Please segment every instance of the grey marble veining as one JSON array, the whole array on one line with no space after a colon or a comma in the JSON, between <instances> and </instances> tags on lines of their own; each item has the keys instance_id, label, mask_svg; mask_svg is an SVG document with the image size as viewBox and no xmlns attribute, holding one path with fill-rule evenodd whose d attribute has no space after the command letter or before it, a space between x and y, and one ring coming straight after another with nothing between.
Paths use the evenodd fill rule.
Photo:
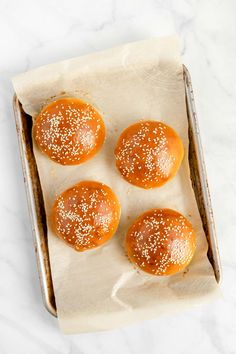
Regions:
<instances>
[{"instance_id":1,"label":"grey marble veining","mask_svg":"<svg viewBox=\"0 0 236 354\"><path fill-rule=\"evenodd\" d=\"M0 353L63 354L145 354L169 353L182 354L236 354L236 235L235 181L236 169L236 64L236 26L235 22L236 4L234 0L221 1L187 0L174 1L158 0L129 0L125 1L111 0L75 0L71 1L59 0L20 0L0 0L0 7L0 167L0 206L1 224L0 241ZM57 320L51 317L44 309L42 303L30 226L11 103L13 92L10 80L15 74L37 66L103 49L130 41L148 38L153 36L171 34L175 31L181 36L183 61L191 72L213 205L223 269L222 298L210 304L199 306L173 316L167 316L110 332L64 336L58 329Z\"/></svg>"}]
</instances>

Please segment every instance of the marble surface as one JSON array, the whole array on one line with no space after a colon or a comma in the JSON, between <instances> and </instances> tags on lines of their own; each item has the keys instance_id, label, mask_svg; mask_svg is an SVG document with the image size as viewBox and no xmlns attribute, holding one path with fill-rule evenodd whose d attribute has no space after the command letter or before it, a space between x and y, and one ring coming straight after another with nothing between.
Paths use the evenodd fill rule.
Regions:
<instances>
[{"instance_id":1,"label":"marble surface","mask_svg":"<svg viewBox=\"0 0 236 354\"><path fill-rule=\"evenodd\" d=\"M0 7L0 157L0 241L0 353L37 354L46 353L125 354L158 353L193 354L197 353L218 354L236 354L236 256L236 239L235 235L236 223L235 193L236 155L236 110L235 106L236 92L236 65L236 27L235 22L236 4L235 0L195 0L128 0L124 1L112 0L77 0L71 1L57 0L26 1L0 0ZM159 35L171 34L175 31L180 35L183 45L182 51L183 61L189 68L192 78L213 205L223 270L222 291L222 298L211 303L199 306L173 316L167 316L110 332L66 336L60 333L56 320L47 313L42 304L34 251L12 109L12 99L13 91L10 80L15 74L37 66L103 49L130 41L148 38Z\"/></svg>"}]
</instances>

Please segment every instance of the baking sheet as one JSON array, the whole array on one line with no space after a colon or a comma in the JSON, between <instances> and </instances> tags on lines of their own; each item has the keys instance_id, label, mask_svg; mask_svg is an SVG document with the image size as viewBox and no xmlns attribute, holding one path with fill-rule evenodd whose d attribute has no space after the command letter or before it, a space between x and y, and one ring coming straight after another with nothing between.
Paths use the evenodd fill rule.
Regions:
<instances>
[{"instance_id":1,"label":"baking sheet","mask_svg":"<svg viewBox=\"0 0 236 354\"><path fill-rule=\"evenodd\" d=\"M60 326L65 333L110 329L144 318L150 318L214 296L218 292L213 270L207 258L207 244L190 181L188 161L188 127L186 114L182 67L179 51L179 43L176 37L169 37L129 44L110 50L40 68L20 75L13 80L15 90L27 113L34 117L51 97L65 95L75 95L93 104L103 115L107 130L107 138L102 150L95 158L80 166L60 166L49 160L34 147L44 198L47 217L49 250L54 289ZM129 262L123 250L123 242L127 228L134 219L144 211L154 207L164 207L176 209L189 218L197 233L197 249L193 261L187 270L174 276L162 278L148 275L137 271ZM98 249L78 254L54 236L50 229L50 208L55 197L65 189L83 179L92 179L101 181L109 185L117 193L122 205L122 215L119 229L112 241ZM182 138L185 148L185 158L179 172L175 178L164 186L158 189L146 191L130 185L121 178L115 167L113 151L118 136L124 128L140 119L156 119L172 126Z\"/></svg>"}]
</instances>

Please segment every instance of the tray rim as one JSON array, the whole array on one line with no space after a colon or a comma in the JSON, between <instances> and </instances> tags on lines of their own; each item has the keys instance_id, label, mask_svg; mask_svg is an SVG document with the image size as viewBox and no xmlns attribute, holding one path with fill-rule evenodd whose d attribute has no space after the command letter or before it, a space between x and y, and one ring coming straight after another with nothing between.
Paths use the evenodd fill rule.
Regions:
<instances>
[{"instance_id":1,"label":"tray rim","mask_svg":"<svg viewBox=\"0 0 236 354\"><path fill-rule=\"evenodd\" d=\"M213 213L207 177L203 151L200 135L199 127L196 110L190 74L185 65L183 65L183 78L185 87L186 103L188 122L191 126L193 133L193 141L195 150L198 157L197 161L202 192L208 228L209 240L207 236L208 245L211 249L213 258L213 262L212 266L214 270L215 276L217 283L220 283L222 275L222 271L217 240ZM25 148L25 143L22 138L20 133L22 129L21 113L20 102L14 93L13 100L13 108L17 133L25 187L27 197L27 201L35 247L39 277L41 286L42 296L44 305L49 313L57 318L57 312L55 304L51 302L49 294L49 287L53 287L52 280L49 281L46 273L45 260L45 254L42 249L40 240L36 209L34 201L33 184L30 176L29 163L27 159ZM50 264L49 255L47 252L47 260Z\"/></svg>"},{"instance_id":2,"label":"tray rim","mask_svg":"<svg viewBox=\"0 0 236 354\"><path fill-rule=\"evenodd\" d=\"M15 93L13 99L13 107L19 147L23 174L27 200L28 209L30 217L31 225L36 256L39 278L40 282L43 301L44 305L49 313L57 318L57 313L56 308L50 300L49 292L49 288L53 283L49 284L45 262L45 254L43 251L41 243L39 227L37 220L36 204L32 201L36 200L34 199L33 184L30 175L29 163L27 159L26 149L24 139L20 137L20 132L23 128L21 118L21 114L20 103ZM49 254L47 254L48 260L49 263Z\"/></svg>"},{"instance_id":3,"label":"tray rim","mask_svg":"<svg viewBox=\"0 0 236 354\"><path fill-rule=\"evenodd\" d=\"M185 91L189 110L187 113L189 122L191 122L192 126L193 133L193 141L198 157L197 162L199 171L203 171L199 175L201 183L203 201L204 201L206 217L208 224L208 229L209 239L207 238L208 243L211 248L214 263L213 267L217 283L220 283L222 279L222 270L219 250L214 219L214 217L210 194L209 186L208 182L203 150L200 134L200 131L197 116L194 97L192 84L190 74L188 70L184 64L183 67L183 71L185 87Z\"/></svg>"}]
</instances>

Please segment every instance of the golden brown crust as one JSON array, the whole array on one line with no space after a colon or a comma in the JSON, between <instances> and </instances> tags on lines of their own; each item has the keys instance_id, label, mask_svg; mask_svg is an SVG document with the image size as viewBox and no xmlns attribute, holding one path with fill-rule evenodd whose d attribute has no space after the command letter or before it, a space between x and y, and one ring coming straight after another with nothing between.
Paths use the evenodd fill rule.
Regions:
<instances>
[{"instance_id":1,"label":"golden brown crust","mask_svg":"<svg viewBox=\"0 0 236 354\"><path fill-rule=\"evenodd\" d=\"M126 238L126 249L130 260L145 272L155 275L172 275L184 269L192 260L196 246L196 236L191 224L182 214L170 209L152 209L141 215L132 225L128 231Z\"/></svg>"},{"instance_id":2,"label":"golden brown crust","mask_svg":"<svg viewBox=\"0 0 236 354\"><path fill-rule=\"evenodd\" d=\"M115 151L116 161L116 165L122 176L131 184L147 189L162 186L176 174L181 164L183 158L184 152L182 141L172 128L160 122L154 121L141 121L130 126L123 131L118 141Z\"/></svg>"},{"instance_id":3,"label":"golden brown crust","mask_svg":"<svg viewBox=\"0 0 236 354\"><path fill-rule=\"evenodd\" d=\"M89 159L95 155L101 147L105 138L105 127L101 116L91 105L76 98L61 98L51 103L40 112L35 121L33 128L33 136L40 150L48 156L52 160L63 165L74 165L79 164Z\"/></svg>"},{"instance_id":4,"label":"golden brown crust","mask_svg":"<svg viewBox=\"0 0 236 354\"><path fill-rule=\"evenodd\" d=\"M56 235L69 245L78 251L83 251L97 247L108 241L115 233L119 223L120 213L120 204L114 192L107 185L93 181L83 181L79 183L63 192L55 201L52 208L51 217L52 228Z\"/></svg>"}]
</instances>

